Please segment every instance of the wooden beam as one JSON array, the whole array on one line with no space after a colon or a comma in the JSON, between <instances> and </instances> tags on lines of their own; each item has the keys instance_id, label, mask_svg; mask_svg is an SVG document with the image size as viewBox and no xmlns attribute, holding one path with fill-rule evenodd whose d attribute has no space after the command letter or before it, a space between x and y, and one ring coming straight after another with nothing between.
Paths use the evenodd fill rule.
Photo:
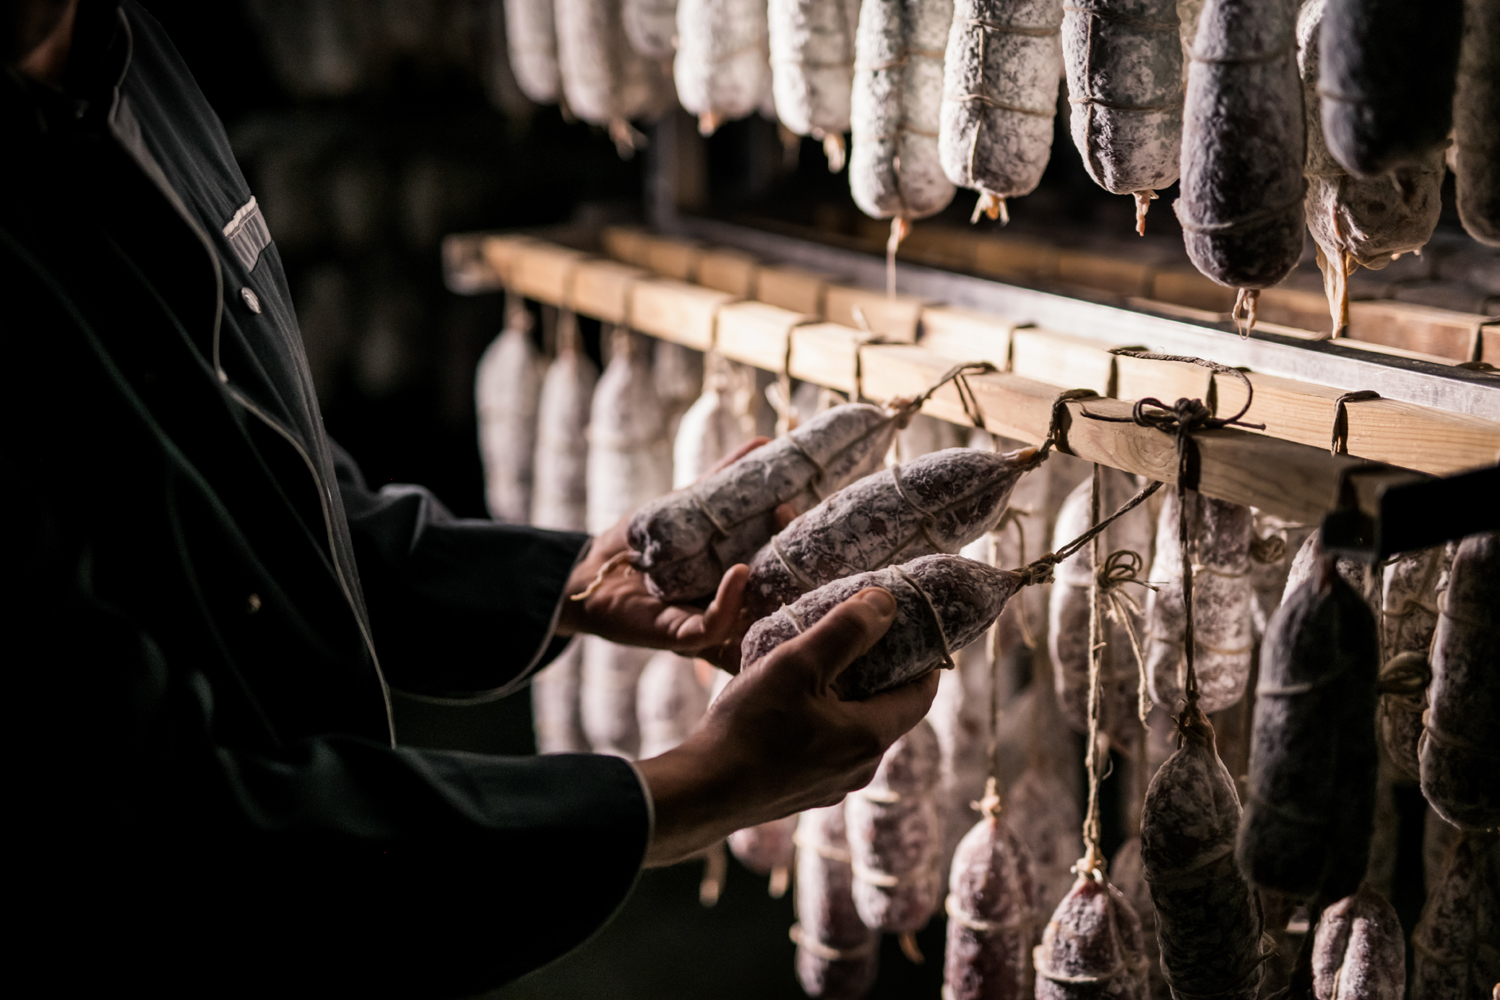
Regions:
<instances>
[{"instance_id":1,"label":"wooden beam","mask_svg":"<svg viewBox=\"0 0 1500 1000\"><path fill-rule=\"evenodd\" d=\"M1153 267L1149 261L1119 257L1097 252L1063 250L1057 254L1055 273L1058 280L1128 296L1144 296L1150 292Z\"/></svg>"},{"instance_id":2,"label":"wooden beam","mask_svg":"<svg viewBox=\"0 0 1500 1000\"><path fill-rule=\"evenodd\" d=\"M716 349L727 358L779 373L786 363L788 342L795 327L814 321L813 317L760 302L747 301L725 305L719 310Z\"/></svg>"},{"instance_id":3,"label":"wooden beam","mask_svg":"<svg viewBox=\"0 0 1500 1000\"><path fill-rule=\"evenodd\" d=\"M754 257L741 251L726 249L714 249L701 254L698 263L698 282L706 287L731 294L740 299L751 298L754 294L758 264Z\"/></svg>"},{"instance_id":4,"label":"wooden beam","mask_svg":"<svg viewBox=\"0 0 1500 1000\"><path fill-rule=\"evenodd\" d=\"M1029 281L1055 277L1058 250L1054 247L1040 242L1010 237L988 236L975 238L974 270L980 274L998 278Z\"/></svg>"},{"instance_id":5,"label":"wooden beam","mask_svg":"<svg viewBox=\"0 0 1500 1000\"><path fill-rule=\"evenodd\" d=\"M610 323L621 324L630 322L630 298L632 288L636 283L651 277L644 269L609 260L597 259L579 263L573 275L570 306L575 312Z\"/></svg>"},{"instance_id":6,"label":"wooden beam","mask_svg":"<svg viewBox=\"0 0 1500 1000\"><path fill-rule=\"evenodd\" d=\"M756 282L756 298L763 302L808 315L824 316L824 298L827 286L833 279L831 275L788 267L766 266L759 269Z\"/></svg>"},{"instance_id":7,"label":"wooden beam","mask_svg":"<svg viewBox=\"0 0 1500 1000\"><path fill-rule=\"evenodd\" d=\"M588 254L554 244L531 241L520 247L511 266L511 274L507 284L519 294L555 306L567 306L571 299L571 282L578 265L590 258Z\"/></svg>"},{"instance_id":8,"label":"wooden beam","mask_svg":"<svg viewBox=\"0 0 1500 1000\"><path fill-rule=\"evenodd\" d=\"M645 252L646 266L659 275L688 283L697 280L698 263L705 250L698 242L653 234L645 237Z\"/></svg>"},{"instance_id":9,"label":"wooden beam","mask_svg":"<svg viewBox=\"0 0 1500 1000\"><path fill-rule=\"evenodd\" d=\"M909 343L916 342L920 317L926 303L920 299L908 296L889 297L882 291L846 286L831 286L826 289L823 314L828 321L864 331L882 338Z\"/></svg>"},{"instance_id":10,"label":"wooden beam","mask_svg":"<svg viewBox=\"0 0 1500 1000\"><path fill-rule=\"evenodd\" d=\"M508 286L513 282L515 266L523 250L536 241L524 235L508 234L483 236L480 240L480 249L484 262L492 269L502 286Z\"/></svg>"},{"instance_id":11,"label":"wooden beam","mask_svg":"<svg viewBox=\"0 0 1500 1000\"><path fill-rule=\"evenodd\" d=\"M1114 395L1116 358L1098 341L1036 328L1022 327L1013 332L1010 371L1020 375L1064 388L1089 388L1102 395Z\"/></svg>"},{"instance_id":12,"label":"wooden beam","mask_svg":"<svg viewBox=\"0 0 1500 1000\"><path fill-rule=\"evenodd\" d=\"M1212 374L1210 369L1191 363L1142 359L1119 355L1116 359L1116 372L1115 397L1126 400L1156 398L1169 406L1179 398L1209 399Z\"/></svg>"},{"instance_id":13,"label":"wooden beam","mask_svg":"<svg viewBox=\"0 0 1500 1000\"><path fill-rule=\"evenodd\" d=\"M1438 475L1444 475L1500 462L1500 425L1467 415L1448 413L1394 400L1370 400L1346 403L1348 454L1358 456L1379 455L1382 461Z\"/></svg>"},{"instance_id":14,"label":"wooden beam","mask_svg":"<svg viewBox=\"0 0 1500 1000\"><path fill-rule=\"evenodd\" d=\"M853 392L855 379L855 346L866 336L859 331L837 324L823 322L796 327L791 334L793 342L791 354L790 373L795 378L816 383L847 394Z\"/></svg>"},{"instance_id":15,"label":"wooden beam","mask_svg":"<svg viewBox=\"0 0 1500 1000\"><path fill-rule=\"evenodd\" d=\"M714 343L716 318L719 308L735 300L732 295L669 279L655 279L638 282L631 286L630 322L633 329L699 350L708 350Z\"/></svg>"},{"instance_id":16,"label":"wooden beam","mask_svg":"<svg viewBox=\"0 0 1500 1000\"><path fill-rule=\"evenodd\" d=\"M928 349L950 357L989 362L1004 371L1009 365L1014 325L1005 319L971 310L949 307L927 307L921 314L921 344Z\"/></svg>"},{"instance_id":17,"label":"wooden beam","mask_svg":"<svg viewBox=\"0 0 1500 1000\"><path fill-rule=\"evenodd\" d=\"M643 227L627 226L607 226L602 230L601 241L605 253L610 257L621 262L644 268L649 266L646 249L651 233Z\"/></svg>"}]
</instances>

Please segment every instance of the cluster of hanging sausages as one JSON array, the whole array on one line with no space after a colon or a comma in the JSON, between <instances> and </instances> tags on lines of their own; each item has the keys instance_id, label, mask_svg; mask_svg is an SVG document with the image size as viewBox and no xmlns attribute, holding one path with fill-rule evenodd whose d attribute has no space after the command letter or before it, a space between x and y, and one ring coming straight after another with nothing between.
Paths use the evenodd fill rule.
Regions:
<instances>
[{"instance_id":1,"label":"cluster of hanging sausages","mask_svg":"<svg viewBox=\"0 0 1500 1000\"><path fill-rule=\"evenodd\" d=\"M629 513L634 571L668 601L702 600L731 564L750 563L741 664L751 666L866 586L884 586L897 600L892 628L837 679L839 697L861 699L951 665L931 715L889 749L870 784L839 805L737 831L727 848L781 894L796 869L797 975L811 997L859 997L873 984L880 934L890 932L917 958L914 936L941 909L947 913L947 996L1142 997L1163 986L1179 997L1257 997L1287 974L1288 954L1320 1000L1399 996L1406 969L1399 921L1371 874L1379 763L1419 785L1432 810L1428 903L1413 933L1413 981L1433 996L1461 995L1495 978L1500 801L1493 778L1500 633L1500 535L1481 535L1365 568L1323 553L1313 532L1294 556L1267 539L1288 529L1248 509L1178 488L1152 514L1138 483L1109 469L1078 483L1078 462L1040 449L943 448L879 468L899 436L913 452L944 435L904 433L916 405L835 405L716 472L704 468L758 429L756 375L714 356L705 365L622 330L611 335L609 364L598 381L567 313L557 319L557 358L545 367L530 338L527 312L515 305L476 381L488 491L494 513L551 527L600 531ZM655 756L685 740L710 704L706 665L587 638L538 675L533 692L539 748ZM1132 837L1107 866L1099 843L1103 754L1118 753L1138 788L1122 819ZM1015 595L1051 582L1044 644ZM1050 530L1055 554L1027 562L1023 523ZM703 899L717 897L724 845L709 851ZM1301 951L1288 943L1299 906L1311 925ZM1075 785L1080 749L1076 732L1089 781L1085 814ZM783 528L776 514L785 504L801 513ZM1224 747L1247 730L1248 754ZM1177 747L1161 748L1170 718Z\"/></svg>"}]
</instances>

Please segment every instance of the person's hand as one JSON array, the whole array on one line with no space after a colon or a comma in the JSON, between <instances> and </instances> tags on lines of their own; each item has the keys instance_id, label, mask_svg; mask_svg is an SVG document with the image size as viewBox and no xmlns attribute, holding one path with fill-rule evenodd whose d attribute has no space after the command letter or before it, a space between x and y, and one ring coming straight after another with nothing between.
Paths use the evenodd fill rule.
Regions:
<instances>
[{"instance_id":1,"label":"person's hand","mask_svg":"<svg viewBox=\"0 0 1500 1000\"><path fill-rule=\"evenodd\" d=\"M630 551L627 533L633 515L628 515L595 538L588 552L571 573L557 628L559 634L589 633L627 645L676 650L737 668L739 641L748 623L741 621L740 610L748 569L744 564L731 567L722 579L715 597L706 608L666 603L651 593L642 574L627 566L610 567L611 561ZM727 466L767 442L763 437L754 439L724 458L710 473ZM785 504L775 512L778 525L783 528L795 513ZM587 591L589 596L574 600Z\"/></svg>"},{"instance_id":2,"label":"person's hand","mask_svg":"<svg viewBox=\"0 0 1500 1000\"><path fill-rule=\"evenodd\" d=\"M739 829L815 807L830 805L870 781L887 747L924 717L938 688L937 671L862 701L841 701L832 686L841 672L885 634L895 617L895 600L887 590L869 587L842 603L806 632L782 644L729 683L694 732L676 749L637 764L654 799L656 823L645 861L648 868L677 862Z\"/></svg>"}]
</instances>

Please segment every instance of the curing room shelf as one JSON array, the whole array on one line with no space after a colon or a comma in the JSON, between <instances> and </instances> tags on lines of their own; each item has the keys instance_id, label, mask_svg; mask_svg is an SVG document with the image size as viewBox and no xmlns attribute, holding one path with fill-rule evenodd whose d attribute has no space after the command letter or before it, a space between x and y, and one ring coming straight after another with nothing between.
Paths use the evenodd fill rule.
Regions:
<instances>
[{"instance_id":1,"label":"curing room shelf","mask_svg":"<svg viewBox=\"0 0 1500 1000\"><path fill-rule=\"evenodd\" d=\"M1201 492L1301 522L1316 522L1335 502L1344 470L1373 463L1389 467L1358 477L1360 506L1370 510L1384 485L1493 464L1500 453L1500 380L1479 373L1403 358L1343 357L1335 344L1282 343L1274 333L1244 341L1229 332L1026 288L902 265L897 299L855 282L885 277L882 262L810 252L805 244L736 243L728 252L699 241L629 229L608 229L593 242L578 233L455 235L444 246L449 286L467 294L501 289L698 349L714 348L733 359L850 394L859 385L865 397L883 401L919 393L955 363L986 360L1000 370L968 377L989 431L1036 444L1046 437L1061 390L1086 387L1102 396L1058 405L1063 448L1084 459L1170 483L1177 479L1174 439L1155 429L1089 417L1127 415L1137 398L1201 398L1227 415L1245 402L1242 381L1194 365L1113 355L1113 347L1206 357L1245 369L1256 394L1246 420L1266 423L1264 432L1227 428L1197 433ZM924 409L939 418L968 423L955 387L939 389ZM1338 402L1366 374L1382 398ZM1347 454L1329 453L1341 410Z\"/></svg>"}]
</instances>

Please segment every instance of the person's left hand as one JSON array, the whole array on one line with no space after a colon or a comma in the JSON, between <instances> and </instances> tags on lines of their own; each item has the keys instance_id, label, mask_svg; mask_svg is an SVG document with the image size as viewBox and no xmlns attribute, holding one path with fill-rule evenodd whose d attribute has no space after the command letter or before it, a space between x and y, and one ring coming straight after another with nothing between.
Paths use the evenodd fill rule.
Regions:
<instances>
[{"instance_id":1,"label":"person's left hand","mask_svg":"<svg viewBox=\"0 0 1500 1000\"><path fill-rule=\"evenodd\" d=\"M721 580L716 596L706 608L668 603L650 593L643 574L627 566L613 568L600 577L600 572L611 559L630 550L626 532L633 515L627 515L611 528L595 537L589 551L571 573L558 624L558 634L589 633L627 645L673 650L717 662L727 656L737 661L738 647L737 634L747 626L740 619L742 599L749 572L747 565L732 566ZM756 438L725 458L711 472L725 467L767 442L766 438ZM777 511L777 520L783 527L793 514L789 508ZM585 599L573 600L597 581L598 585Z\"/></svg>"}]
</instances>

